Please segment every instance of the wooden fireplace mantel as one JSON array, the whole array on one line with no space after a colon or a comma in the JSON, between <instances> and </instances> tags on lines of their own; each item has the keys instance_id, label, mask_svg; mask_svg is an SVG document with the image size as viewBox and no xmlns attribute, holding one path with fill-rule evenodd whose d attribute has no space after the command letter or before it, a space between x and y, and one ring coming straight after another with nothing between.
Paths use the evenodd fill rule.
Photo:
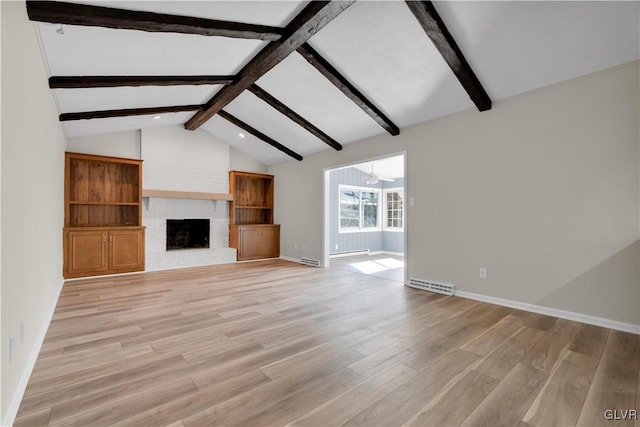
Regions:
<instances>
[{"instance_id":1,"label":"wooden fireplace mantel","mask_svg":"<svg viewBox=\"0 0 640 427\"><path fill-rule=\"evenodd\" d=\"M157 190L151 189L142 189L142 198L170 198L189 199L212 200L218 200L229 201L233 200L233 195L226 193L191 192L185 191Z\"/></svg>"}]
</instances>

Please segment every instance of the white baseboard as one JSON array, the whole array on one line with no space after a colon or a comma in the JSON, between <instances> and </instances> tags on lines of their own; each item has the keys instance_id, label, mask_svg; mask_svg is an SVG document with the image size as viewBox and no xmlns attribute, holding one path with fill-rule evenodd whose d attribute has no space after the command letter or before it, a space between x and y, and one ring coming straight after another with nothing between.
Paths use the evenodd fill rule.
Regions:
<instances>
[{"instance_id":1,"label":"white baseboard","mask_svg":"<svg viewBox=\"0 0 640 427\"><path fill-rule=\"evenodd\" d=\"M400 256L404 256L404 253L400 252L384 251L377 251L375 252L369 252L369 255L385 255Z\"/></svg>"},{"instance_id":2,"label":"white baseboard","mask_svg":"<svg viewBox=\"0 0 640 427\"><path fill-rule=\"evenodd\" d=\"M300 259L299 258L295 258L283 255L280 255L280 259L292 262L299 263L300 263Z\"/></svg>"},{"instance_id":3,"label":"white baseboard","mask_svg":"<svg viewBox=\"0 0 640 427\"><path fill-rule=\"evenodd\" d=\"M46 315L45 320L36 338L36 341L31 353L28 358L25 367L10 404L2 421L2 426L11 426L15 421L19 407L24 396L29 380L34 368L55 310L64 282L62 279L57 286L56 296Z\"/></svg>"},{"instance_id":4,"label":"white baseboard","mask_svg":"<svg viewBox=\"0 0 640 427\"><path fill-rule=\"evenodd\" d=\"M370 254L369 250L364 250L362 251L357 251L345 252L329 254L329 258L337 258L353 256L358 255L363 255Z\"/></svg>"},{"instance_id":5,"label":"white baseboard","mask_svg":"<svg viewBox=\"0 0 640 427\"><path fill-rule=\"evenodd\" d=\"M454 296L466 298L494 304L536 313L565 319L626 332L640 335L640 325L636 325L612 320L589 315L562 310L531 304L499 298L468 292L464 291L454 290Z\"/></svg>"}]
</instances>

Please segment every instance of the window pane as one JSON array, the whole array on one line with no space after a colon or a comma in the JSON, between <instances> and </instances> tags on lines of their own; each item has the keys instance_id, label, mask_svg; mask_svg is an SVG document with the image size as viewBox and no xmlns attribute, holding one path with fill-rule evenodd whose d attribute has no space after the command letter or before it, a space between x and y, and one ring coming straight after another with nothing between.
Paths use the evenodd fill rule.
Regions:
<instances>
[{"instance_id":1,"label":"window pane","mask_svg":"<svg viewBox=\"0 0 640 427\"><path fill-rule=\"evenodd\" d=\"M363 223L361 227L365 228L378 227L378 193L372 192L362 192Z\"/></svg>"},{"instance_id":2,"label":"window pane","mask_svg":"<svg viewBox=\"0 0 640 427\"><path fill-rule=\"evenodd\" d=\"M359 228L360 210L360 192L356 190L346 189L340 191L340 228Z\"/></svg>"},{"instance_id":3,"label":"window pane","mask_svg":"<svg viewBox=\"0 0 640 427\"><path fill-rule=\"evenodd\" d=\"M403 228L403 191L397 191L395 192L390 192L386 193L386 202L387 200L386 209L387 227L392 228Z\"/></svg>"}]
</instances>

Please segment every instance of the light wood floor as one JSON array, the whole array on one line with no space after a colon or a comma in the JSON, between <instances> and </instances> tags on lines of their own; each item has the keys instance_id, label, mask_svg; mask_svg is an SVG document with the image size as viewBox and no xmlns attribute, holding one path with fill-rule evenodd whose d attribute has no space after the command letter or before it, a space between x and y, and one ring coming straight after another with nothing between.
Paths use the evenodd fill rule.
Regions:
<instances>
[{"instance_id":1,"label":"light wood floor","mask_svg":"<svg viewBox=\"0 0 640 427\"><path fill-rule=\"evenodd\" d=\"M640 409L639 378L640 340L638 336L454 297L447 297L408 288L397 282L336 269L317 269L279 260L76 281L66 283L18 414L15 426L66 425L279 426L284 424L318 426L447 426L468 425L509 426L634 425L634 421L605 421L604 409Z\"/></svg>"}]
</instances>

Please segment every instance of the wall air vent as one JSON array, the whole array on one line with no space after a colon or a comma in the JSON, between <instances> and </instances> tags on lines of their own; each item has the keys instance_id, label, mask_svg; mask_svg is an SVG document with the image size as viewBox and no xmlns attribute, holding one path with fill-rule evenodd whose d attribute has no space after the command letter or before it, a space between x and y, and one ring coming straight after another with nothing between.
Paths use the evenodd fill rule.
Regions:
<instances>
[{"instance_id":1,"label":"wall air vent","mask_svg":"<svg viewBox=\"0 0 640 427\"><path fill-rule=\"evenodd\" d=\"M320 261L318 260L313 259L309 258L301 258L300 261L302 264L314 267L320 267Z\"/></svg>"},{"instance_id":2,"label":"wall air vent","mask_svg":"<svg viewBox=\"0 0 640 427\"><path fill-rule=\"evenodd\" d=\"M439 283L437 282L432 282L421 279L415 278L410 278L408 286L418 289L425 290L445 295L453 296L454 286L450 284Z\"/></svg>"}]
</instances>

